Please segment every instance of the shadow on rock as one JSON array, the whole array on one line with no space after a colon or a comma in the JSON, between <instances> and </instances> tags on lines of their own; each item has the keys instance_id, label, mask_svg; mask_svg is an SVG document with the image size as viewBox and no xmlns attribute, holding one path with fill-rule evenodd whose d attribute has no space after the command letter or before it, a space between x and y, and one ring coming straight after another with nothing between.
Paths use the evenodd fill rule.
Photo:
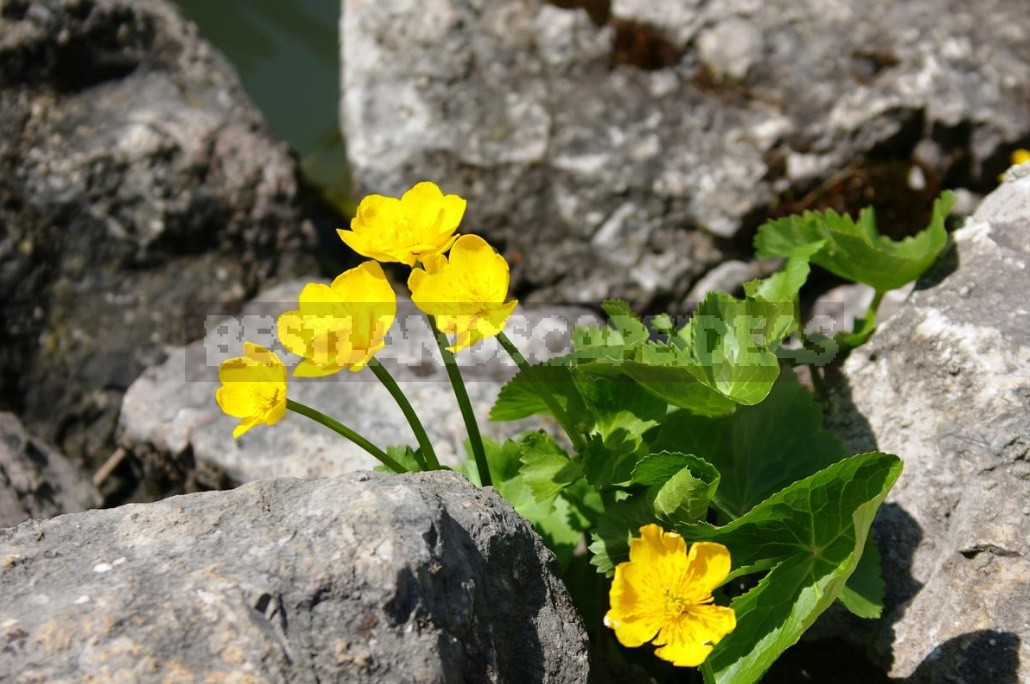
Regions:
<instances>
[{"instance_id":1,"label":"shadow on rock","mask_svg":"<svg viewBox=\"0 0 1030 684\"><path fill-rule=\"evenodd\" d=\"M902 681L906 684L935 684L947 682L989 682L993 684L1019 684L1019 653L1020 639L1015 633L990 630L979 630L950 639L934 649L912 675Z\"/></svg>"},{"instance_id":2,"label":"shadow on rock","mask_svg":"<svg viewBox=\"0 0 1030 684\"><path fill-rule=\"evenodd\" d=\"M838 637L856 647L867 650L872 661L884 672L888 672L893 662L894 623L903 615L903 606L920 591L923 585L913 577L912 568L915 553L924 536L923 530L916 520L900 505L887 501L880 507L873 525L872 533L882 557L881 567L885 584L884 613L880 620L871 621L858 618L839 605L832 606L818 623L817 636ZM867 419L854 404L848 379L835 364L826 369L827 383L832 389L828 402L827 428L843 441L848 455L878 450L876 437Z\"/></svg>"}]
</instances>

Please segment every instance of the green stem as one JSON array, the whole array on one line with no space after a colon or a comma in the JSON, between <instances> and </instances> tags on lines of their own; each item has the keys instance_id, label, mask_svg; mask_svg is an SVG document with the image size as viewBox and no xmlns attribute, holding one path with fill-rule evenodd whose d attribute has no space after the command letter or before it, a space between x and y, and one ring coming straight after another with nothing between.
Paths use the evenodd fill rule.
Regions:
<instances>
[{"instance_id":1,"label":"green stem","mask_svg":"<svg viewBox=\"0 0 1030 684\"><path fill-rule=\"evenodd\" d=\"M870 318L875 319L879 308L886 293L886 291L876 290L874 297L865 315L864 319L869 320Z\"/></svg>"},{"instance_id":2,"label":"green stem","mask_svg":"<svg viewBox=\"0 0 1030 684\"><path fill-rule=\"evenodd\" d=\"M413 408L394 378L378 360L374 357L368 362L368 366L391 394L407 419L421 448L421 453L425 460L425 466L427 470L440 470L440 464L423 425Z\"/></svg>"},{"instance_id":3,"label":"green stem","mask_svg":"<svg viewBox=\"0 0 1030 684\"><path fill-rule=\"evenodd\" d=\"M583 437L573 426L572 420L538 375L536 367L530 365L511 341L504 333L500 332L497 336L498 340L518 366L527 376L527 380L532 381L535 377L540 383L540 394L549 409L568 436L576 450L582 453L585 447Z\"/></svg>"},{"instance_id":4,"label":"green stem","mask_svg":"<svg viewBox=\"0 0 1030 684\"><path fill-rule=\"evenodd\" d=\"M482 486L490 486L492 482L482 438L477 419L474 412L459 368L457 364L453 353L447 349L448 343L446 336L436 327L435 322L431 316L427 316L432 329L467 430L471 450L474 457Z\"/></svg>"},{"instance_id":5,"label":"green stem","mask_svg":"<svg viewBox=\"0 0 1030 684\"><path fill-rule=\"evenodd\" d=\"M366 451L396 473L402 473L407 472L405 468L368 440L350 428L330 417L318 411L296 401L287 399L287 408L299 414L309 418L341 435Z\"/></svg>"}]
</instances>

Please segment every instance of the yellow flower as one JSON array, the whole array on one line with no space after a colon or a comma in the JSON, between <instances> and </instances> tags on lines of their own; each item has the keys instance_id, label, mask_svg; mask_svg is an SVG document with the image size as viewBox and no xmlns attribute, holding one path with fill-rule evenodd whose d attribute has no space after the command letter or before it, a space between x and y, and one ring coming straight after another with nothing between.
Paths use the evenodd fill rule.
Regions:
<instances>
[{"instance_id":1,"label":"yellow flower","mask_svg":"<svg viewBox=\"0 0 1030 684\"><path fill-rule=\"evenodd\" d=\"M396 296L380 265L374 261L368 261L339 275L330 286L312 282L304 287L299 296L299 309L280 314L277 324L278 337L285 348L304 359L294 370L294 377L319 377L334 374L347 367L353 372L361 370L379 349L385 346L384 339L396 316Z\"/></svg>"},{"instance_id":2,"label":"yellow flower","mask_svg":"<svg viewBox=\"0 0 1030 684\"><path fill-rule=\"evenodd\" d=\"M447 349L456 352L503 331L506 320L517 304L516 300L505 302L509 285L509 268L504 258L479 236L465 234L455 241L448 258L441 255L428 255L423 261L424 269L412 269L408 282L413 301L424 313L434 316L437 327L446 334L458 335L455 344Z\"/></svg>"},{"instance_id":3,"label":"yellow flower","mask_svg":"<svg viewBox=\"0 0 1030 684\"><path fill-rule=\"evenodd\" d=\"M1030 161L1030 150L1022 149L1018 149L1012 153L1011 160L1013 165L1020 165Z\"/></svg>"},{"instance_id":4,"label":"yellow flower","mask_svg":"<svg viewBox=\"0 0 1030 684\"><path fill-rule=\"evenodd\" d=\"M287 403L286 389L287 375L285 366L274 352L251 342L244 342L244 356L227 359L221 364L219 370L219 380L224 385L216 390L215 398L222 411L230 416L243 419L233 431L233 437L238 438L257 424L275 425L285 414Z\"/></svg>"},{"instance_id":5,"label":"yellow flower","mask_svg":"<svg viewBox=\"0 0 1030 684\"><path fill-rule=\"evenodd\" d=\"M683 537L653 524L640 527L641 537L630 540L630 561L617 565L610 593L611 607L604 619L606 626L613 628L620 643L628 647L636 647L653 639L657 656L678 666L698 667L720 640L736 627L735 614L731 608L714 605L712 591L724 581L730 570L730 554L724 545L708 542L692 543L688 554Z\"/></svg>"},{"instance_id":6,"label":"yellow flower","mask_svg":"<svg viewBox=\"0 0 1030 684\"><path fill-rule=\"evenodd\" d=\"M351 230L338 230L338 234L347 245L360 254L384 262L400 262L411 266L431 255L444 254L455 241L454 233L462 219L467 201L456 195L444 195L436 184L429 182L420 182L407 191L400 199L378 195L369 195L362 200L351 223Z\"/></svg>"}]
</instances>

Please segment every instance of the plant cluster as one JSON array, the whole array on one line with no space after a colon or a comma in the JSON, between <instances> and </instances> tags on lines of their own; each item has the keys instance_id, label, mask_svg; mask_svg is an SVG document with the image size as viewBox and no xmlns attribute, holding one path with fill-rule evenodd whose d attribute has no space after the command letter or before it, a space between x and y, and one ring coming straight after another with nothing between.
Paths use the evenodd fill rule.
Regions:
<instances>
[{"instance_id":1,"label":"plant cluster","mask_svg":"<svg viewBox=\"0 0 1030 684\"><path fill-rule=\"evenodd\" d=\"M877 310L885 292L916 280L935 260L948 243L944 223L954 199L947 193L936 202L928 229L898 242L879 234L872 209L855 219L832 212L811 212L764 224L754 240L759 256L784 258L780 271L745 285L742 298L720 291L707 296L683 325L664 314L643 322L624 301L605 301L608 326L575 328L569 354L531 365L504 334L504 325L517 303L508 299L508 265L484 239L474 235L455 236L466 202L422 182L397 199L374 195L363 199L350 229L339 234L354 250L373 259L339 276L330 286L309 283L300 294L298 308L278 318L279 340L303 359L293 377L319 376L368 366L395 397L412 426L418 445L380 448L330 417L286 398L286 371L275 353L247 343L244 355L223 363L217 400L225 412L242 419L235 436L260 423L275 424L289 407L355 441L395 473L441 468L419 419L398 386L375 358L396 313L396 297L377 261L406 263L412 300L429 318L468 430L471 460L459 468L476 484L491 485L536 527L554 554L597 648L614 661L633 656L623 649L653 642L658 660L699 668L706 682L754 682L835 601L865 619L879 616L884 592L877 549L869 534L873 517L903 468L897 456L875 452L847 456L840 441L823 428L821 404L796 378L794 367L821 363L865 342L875 330ZM497 422L549 415L561 430L558 437L541 430L501 443L482 439L453 353L495 336L520 369L503 388L490 415ZM829 337L804 332L798 298L813 265L876 290L872 306L852 330Z\"/></svg>"}]
</instances>

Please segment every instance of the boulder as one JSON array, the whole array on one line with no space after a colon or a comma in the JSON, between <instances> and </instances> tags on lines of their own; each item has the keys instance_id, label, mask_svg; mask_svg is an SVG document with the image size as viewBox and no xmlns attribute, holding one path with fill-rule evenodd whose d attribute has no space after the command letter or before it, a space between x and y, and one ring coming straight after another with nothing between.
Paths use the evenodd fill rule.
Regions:
<instances>
[{"instance_id":1,"label":"boulder","mask_svg":"<svg viewBox=\"0 0 1030 684\"><path fill-rule=\"evenodd\" d=\"M306 252L314 233L303 217L295 163L285 145L273 140L228 63L201 39L172 3L159 0L6 0L0 4L0 245L0 406L17 412L31 430L70 457L96 467L114 450L113 436L122 394L144 368L163 359L168 345L179 345L204 333L187 316L188 302L214 302L237 307L273 277L315 270Z\"/></svg>"},{"instance_id":2,"label":"boulder","mask_svg":"<svg viewBox=\"0 0 1030 684\"><path fill-rule=\"evenodd\" d=\"M282 479L253 483L229 492L209 492L32 522L0 531L0 671L16 674L19 682L93 681L134 682L256 681L299 682L334 681L407 681L584 682L587 676L587 637L565 589L555 575L556 562L529 524L492 490L475 488L455 472L406 475L363 473L313 481Z\"/></svg>"},{"instance_id":3,"label":"boulder","mask_svg":"<svg viewBox=\"0 0 1030 684\"><path fill-rule=\"evenodd\" d=\"M304 281L295 281L271 289L246 306L240 316L228 320L219 315L205 339L171 352L167 361L144 372L125 395L120 418L119 444L148 464L154 476L186 489L207 488L277 476L323 477L375 466L378 462L359 447L306 418L292 413L274 426L258 426L236 441L231 432L238 421L223 414L214 400L220 361L241 354L244 339L274 349L291 368L300 358L286 352L275 340L276 315L294 308ZM454 466L465 458L466 429L425 317L403 298L385 348L376 355L396 378L422 420L442 462ZM369 369L356 373L344 372L318 380L290 380L289 397L336 418L381 447L418 444L399 407ZM484 435L501 440L527 429L558 429L556 423L535 420L490 424L489 411L504 381L515 375L515 366L493 338L456 355ZM509 320L507 333L530 360L543 360L566 350L573 326L599 323L598 317L588 310L569 307L519 307Z\"/></svg>"},{"instance_id":4,"label":"boulder","mask_svg":"<svg viewBox=\"0 0 1030 684\"><path fill-rule=\"evenodd\" d=\"M101 503L99 494L86 473L50 446L29 434L15 415L7 412L0 412L0 527L8 527L33 518L49 518L66 513L79 512L98 507Z\"/></svg>"},{"instance_id":5,"label":"boulder","mask_svg":"<svg viewBox=\"0 0 1030 684\"><path fill-rule=\"evenodd\" d=\"M517 0L501 3L484 0L343 0L341 120L356 183L362 191L395 194L424 178L470 199L467 223L501 245L514 263L513 277L540 302L594 302L606 296L626 296L639 304L679 302L698 278L727 256L750 257L749 232L768 215L823 206L852 211L873 201L893 231L918 230L940 185L991 186L1017 142L1030 136L1030 32L1023 0L996 0L988 10L956 0L809 0L653 2L646 0Z\"/></svg>"},{"instance_id":6,"label":"boulder","mask_svg":"<svg viewBox=\"0 0 1030 684\"><path fill-rule=\"evenodd\" d=\"M1030 535L1030 355L1030 164L1022 177L1014 171L954 236L954 246L891 318L884 322L868 344L853 352L833 384L831 422L853 453L875 448L902 456L906 469L880 514L875 527L887 583L887 609L883 620L864 626L874 656L894 676L929 682L1027 681L1030 674Z\"/></svg>"}]
</instances>

